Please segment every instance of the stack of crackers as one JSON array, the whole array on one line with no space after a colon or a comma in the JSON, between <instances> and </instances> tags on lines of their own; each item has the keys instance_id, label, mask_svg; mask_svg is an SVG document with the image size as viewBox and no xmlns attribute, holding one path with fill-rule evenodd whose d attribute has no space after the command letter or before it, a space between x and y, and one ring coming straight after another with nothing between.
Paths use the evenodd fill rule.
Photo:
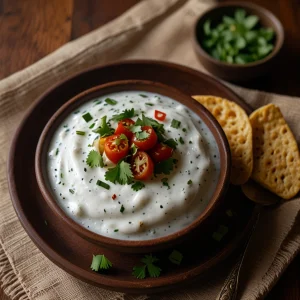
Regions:
<instances>
[{"instance_id":1,"label":"stack of crackers","mask_svg":"<svg viewBox=\"0 0 300 300\"><path fill-rule=\"evenodd\" d=\"M300 158L298 145L292 132L285 120L279 108L273 104L269 104L261 107L253 112L249 117L243 109L236 103L225 99L213 96L193 96L193 98L199 102L209 110L217 120L223 129L228 139L232 157L231 183L235 185L247 185L250 178L269 191L284 199L291 199L300 191Z\"/></svg>"}]
</instances>

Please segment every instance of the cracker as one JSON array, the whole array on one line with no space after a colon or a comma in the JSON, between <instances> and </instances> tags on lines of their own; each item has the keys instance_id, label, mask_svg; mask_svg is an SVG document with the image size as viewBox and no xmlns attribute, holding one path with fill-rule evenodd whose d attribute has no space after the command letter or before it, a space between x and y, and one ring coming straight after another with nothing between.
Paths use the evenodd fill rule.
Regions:
<instances>
[{"instance_id":1,"label":"cracker","mask_svg":"<svg viewBox=\"0 0 300 300\"><path fill-rule=\"evenodd\" d=\"M298 145L294 137L279 108L273 104L269 104L258 109L251 114L249 118L253 129L254 156L254 162L252 178L266 188L284 199L289 199L296 195L300 189L300 162Z\"/></svg>"},{"instance_id":2,"label":"cracker","mask_svg":"<svg viewBox=\"0 0 300 300\"><path fill-rule=\"evenodd\" d=\"M194 96L192 97L206 107L214 116L222 127L227 137L230 147L232 160L231 181L232 184L239 185L244 184L250 177L252 172L253 162L252 132L251 124L245 111L240 106L233 102L219 97L211 96Z\"/></svg>"}]
</instances>

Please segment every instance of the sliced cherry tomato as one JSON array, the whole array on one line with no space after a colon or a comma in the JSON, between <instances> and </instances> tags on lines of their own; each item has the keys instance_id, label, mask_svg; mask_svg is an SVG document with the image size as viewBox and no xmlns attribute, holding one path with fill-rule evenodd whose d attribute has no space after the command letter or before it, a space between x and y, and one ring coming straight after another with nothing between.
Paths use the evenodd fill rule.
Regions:
<instances>
[{"instance_id":1,"label":"sliced cherry tomato","mask_svg":"<svg viewBox=\"0 0 300 300\"><path fill-rule=\"evenodd\" d=\"M115 134L125 134L128 139L130 140L132 138L133 134L129 129L129 126L134 125L135 123L133 120L129 119L125 119L123 120L118 122L118 125L115 131Z\"/></svg>"},{"instance_id":2,"label":"sliced cherry tomato","mask_svg":"<svg viewBox=\"0 0 300 300\"><path fill-rule=\"evenodd\" d=\"M132 142L141 150L148 150L150 149L156 144L157 140L157 136L154 130L151 126L142 126L141 129L149 134L147 138L143 139L139 139L137 138L137 134L134 134L132 138Z\"/></svg>"},{"instance_id":3,"label":"sliced cherry tomato","mask_svg":"<svg viewBox=\"0 0 300 300\"><path fill-rule=\"evenodd\" d=\"M153 173L154 169L154 165L150 157L146 152L142 151L137 151L137 153L133 156L131 164L131 168L133 175L136 180L145 180L150 179Z\"/></svg>"},{"instance_id":4,"label":"sliced cherry tomato","mask_svg":"<svg viewBox=\"0 0 300 300\"><path fill-rule=\"evenodd\" d=\"M129 148L128 141L129 140L120 138L120 135L118 135L114 134L106 138L106 140L104 146L104 150L109 160L116 164L123 158L128 154Z\"/></svg>"},{"instance_id":5,"label":"sliced cherry tomato","mask_svg":"<svg viewBox=\"0 0 300 300\"><path fill-rule=\"evenodd\" d=\"M160 121L164 121L166 117L166 113L156 110L155 109L154 116L155 118Z\"/></svg>"},{"instance_id":6,"label":"sliced cherry tomato","mask_svg":"<svg viewBox=\"0 0 300 300\"><path fill-rule=\"evenodd\" d=\"M158 163L171 157L173 152L173 149L170 147L161 143L157 143L149 152L149 154L154 162L157 163Z\"/></svg>"}]
</instances>

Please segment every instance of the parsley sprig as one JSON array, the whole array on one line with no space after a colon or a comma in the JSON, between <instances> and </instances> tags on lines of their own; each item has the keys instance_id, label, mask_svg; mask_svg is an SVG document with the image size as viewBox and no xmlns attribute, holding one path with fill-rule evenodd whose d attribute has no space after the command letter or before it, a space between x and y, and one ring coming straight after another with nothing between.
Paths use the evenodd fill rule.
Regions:
<instances>
[{"instance_id":1,"label":"parsley sprig","mask_svg":"<svg viewBox=\"0 0 300 300\"><path fill-rule=\"evenodd\" d=\"M113 183L117 183L116 182L122 185L129 184L132 182L133 176L132 172L130 168L130 164L124 161L120 161L115 167L109 169L105 174L105 179Z\"/></svg>"},{"instance_id":2,"label":"parsley sprig","mask_svg":"<svg viewBox=\"0 0 300 300\"><path fill-rule=\"evenodd\" d=\"M147 274L147 272L150 277L159 277L161 272L161 268L160 268L153 263L155 263L159 261L157 257L151 255L145 255L143 259L141 259L141 262L144 264L141 266L137 266L133 267L133 276L134 276L139 279L143 279L146 278Z\"/></svg>"},{"instance_id":3,"label":"parsley sprig","mask_svg":"<svg viewBox=\"0 0 300 300\"><path fill-rule=\"evenodd\" d=\"M91 150L88 155L86 160L87 166L88 164L91 168L96 167L104 167L104 164L103 159L100 153L94 150Z\"/></svg>"},{"instance_id":4,"label":"parsley sprig","mask_svg":"<svg viewBox=\"0 0 300 300\"><path fill-rule=\"evenodd\" d=\"M93 255L93 258L92 263L90 267L92 270L98 272L100 270L104 270L108 269L112 267L112 263L102 254L103 255Z\"/></svg>"},{"instance_id":5,"label":"parsley sprig","mask_svg":"<svg viewBox=\"0 0 300 300\"><path fill-rule=\"evenodd\" d=\"M96 129L92 131L99 134L100 134L101 137L104 137L112 135L114 132L114 130L106 120L107 120L107 116L105 116L101 118L100 126Z\"/></svg>"},{"instance_id":6,"label":"parsley sprig","mask_svg":"<svg viewBox=\"0 0 300 300\"><path fill-rule=\"evenodd\" d=\"M128 110L126 109L121 113L117 115L113 115L111 119L111 120L116 121L122 121L122 120L134 117L134 112L135 114L134 108Z\"/></svg>"}]
</instances>

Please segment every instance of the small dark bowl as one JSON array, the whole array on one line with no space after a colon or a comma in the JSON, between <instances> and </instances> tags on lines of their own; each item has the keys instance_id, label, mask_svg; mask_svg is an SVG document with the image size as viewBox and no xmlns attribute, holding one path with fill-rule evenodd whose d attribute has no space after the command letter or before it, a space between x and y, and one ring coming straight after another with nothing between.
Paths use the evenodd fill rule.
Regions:
<instances>
[{"instance_id":1,"label":"small dark bowl","mask_svg":"<svg viewBox=\"0 0 300 300\"><path fill-rule=\"evenodd\" d=\"M179 243L199 233L205 224L206 219L219 207L223 200L229 184L231 160L228 142L224 133L217 121L214 118L202 105L195 101L190 97L168 86L153 82L147 81L127 80L129 81L119 81L106 84L95 87L81 93L73 98L62 106L52 117L46 125L40 137L37 148L35 159L35 167L37 182L40 190L46 202L58 218L62 220L64 224L70 231L74 231L83 238L99 245L122 252L137 253L143 253L155 251L167 248ZM62 123L64 119L81 105L86 102L100 96L115 92L134 90L158 93L169 97L178 101L196 113L208 127L212 133L218 145L220 156L220 173L216 188L206 208L196 220L186 227L172 234L162 237L150 240L136 241L115 239L100 235L86 229L66 215L52 195L48 177L45 171L45 167L47 162L47 155L51 139L58 126Z\"/></svg>"},{"instance_id":2,"label":"small dark bowl","mask_svg":"<svg viewBox=\"0 0 300 300\"><path fill-rule=\"evenodd\" d=\"M282 47L284 40L284 30L281 23L274 14L264 8L254 4L246 2L230 1L231 2L222 3L215 6L202 14L196 21L194 32L194 48L199 60L202 64L209 72L218 77L230 81L239 82L243 82L251 80L264 75L271 71L274 66L274 62L278 54ZM242 8L249 14L257 15L260 20L260 24L264 27L269 27L273 29L275 33L275 39L274 48L271 53L261 60L245 64L233 64L220 61L214 58L208 54L201 44L204 35L203 26L206 20L209 19L213 22L219 22L224 15L232 16L237 8Z\"/></svg>"}]
</instances>

